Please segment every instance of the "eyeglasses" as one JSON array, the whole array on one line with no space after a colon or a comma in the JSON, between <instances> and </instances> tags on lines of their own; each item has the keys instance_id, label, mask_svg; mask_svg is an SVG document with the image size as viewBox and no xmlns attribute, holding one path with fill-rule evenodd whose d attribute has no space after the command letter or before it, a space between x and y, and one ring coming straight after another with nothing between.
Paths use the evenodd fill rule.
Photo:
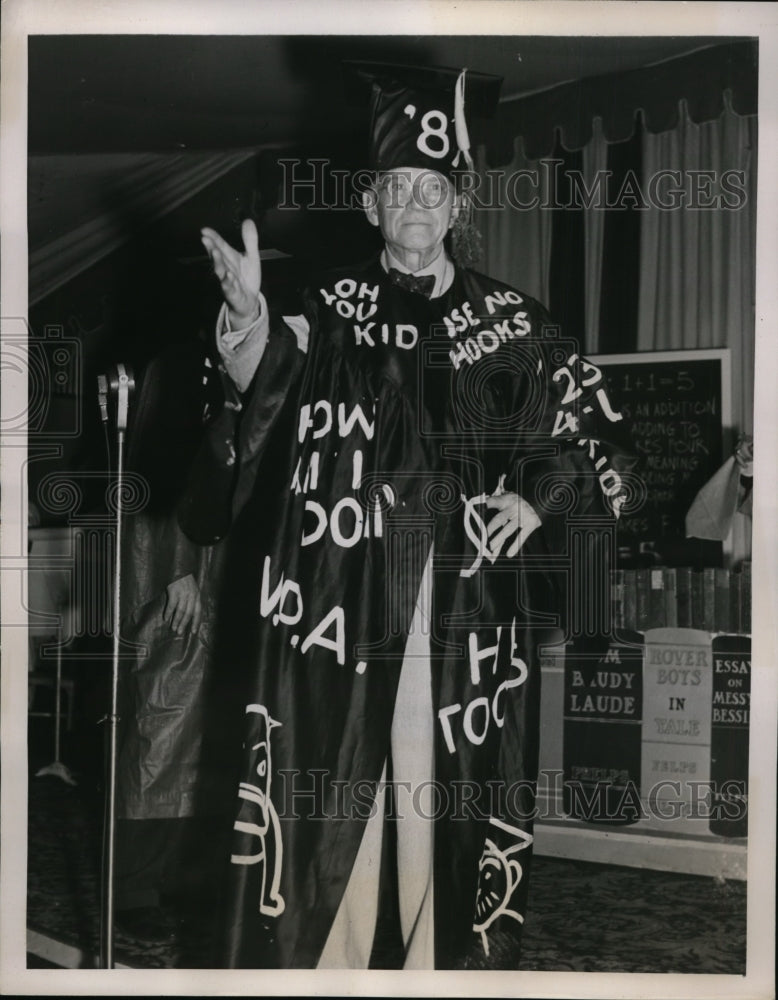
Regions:
<instances>
[{"instance_id":1,"label":"eyeglasses","mask_svg":"<svg viewBox=\"0 0 778 1000\"><path fill-rule=\"evenodd\" d=\"M394 171L382 175L378 182L378 190L388 207L405 207L412 197L417 205L426 208L437 208L445 203L449 192L449 185L446 179L431 171L425 171L412 182L410 174L402 171Z\"/></svg>"}]
</instances>

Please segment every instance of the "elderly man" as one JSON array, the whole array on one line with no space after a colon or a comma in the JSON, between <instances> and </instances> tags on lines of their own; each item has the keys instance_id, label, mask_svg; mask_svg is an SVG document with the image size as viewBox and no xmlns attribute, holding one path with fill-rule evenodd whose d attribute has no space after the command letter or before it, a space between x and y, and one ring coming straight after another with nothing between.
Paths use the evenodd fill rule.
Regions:
<instances>
[{"instance_id":1,"label":"elderly man","mask_svg":"<svg viewBox=\"0 0 778 1000\"><path fill-rule=\"evenodd\" d=\"M550 570L568 554L567 516L612 518L624 498L606 431L621 421L608 402L600 372L553 332L543 308L526 295L456 264L446 249L447 236L462 229L467 206L454 181L458 165L471 166L463 102L495 104L498 80L457 72L373 67L359 70L372 84L371 158L377 181L364 200L367 221L380 229L385 245L380 258L324 276L303 293L299 312L279 317L263 298L257 231L251 220L243 223L243 251L235 250L210 228L201 233L226 299L216 329L227 400L193 473L180 521L193 537L209 543L230 529L235 621L247 659L243 760L236 806L227 962L240 966L369 967L386 873L394 872L404 968L451 968L488 954L494 933L520 933L526 895L538 737L538 628L555 621L556 593Z\"/></svg>"}]
</instances>

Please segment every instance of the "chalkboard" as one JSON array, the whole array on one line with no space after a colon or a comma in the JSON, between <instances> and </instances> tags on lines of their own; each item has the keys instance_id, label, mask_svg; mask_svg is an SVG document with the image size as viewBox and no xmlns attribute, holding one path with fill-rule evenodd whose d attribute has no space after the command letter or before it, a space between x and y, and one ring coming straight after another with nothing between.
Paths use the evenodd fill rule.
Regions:
<instances>
[{"instance_id":1,"label":"chalkboard","mask_svg":"<svg viewBox=\"0 0 778 1000\"><path fill-rule=\"evenodd\" d=\"M729 349L708 349L593 356L591 360L604 370L612 403L621 411L639 463L635 471L646 487L646 497L640 508L622 516L619 527L619 565L713 566L722 564L722 543L685 538L685 516L698 490L723 463L725 456L723 445L724 431L731 423L730 366Z\"/></svg>"}]
</instances>

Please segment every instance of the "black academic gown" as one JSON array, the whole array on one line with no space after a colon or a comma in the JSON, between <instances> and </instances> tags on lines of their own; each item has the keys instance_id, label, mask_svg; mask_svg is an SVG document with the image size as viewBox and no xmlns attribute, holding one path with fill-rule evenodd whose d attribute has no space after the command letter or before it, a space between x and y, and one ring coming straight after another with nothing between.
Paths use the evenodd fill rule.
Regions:
<instances>
[{"instance_id":1,"label":"black academic gown","mask_svg":"<svg viewBox=\"0 0 778 1000\"><path fill-rule=\"evenodd\" d=\"M435 722L435 780L438 784L434 863L436 968L453 968L471 948L488 951L490 934L499 926L519 932L525 906L537 759L540 679L537 642L559 618L572 558L600 560L596 538L609 533L620 497L621 450L613 445L621 420L609 405L600 371L579 358L576 345L553 328L539 303L497 281L458 267L447 293L433 300L396 287L377 262L326 275L305 292L300 310L311 327L306 354L282 318L272 315L269 344L249 393L221 413L193 470L180 521L195 538L210 542L231 526L229 568L236 662L245 686L243 737L231 871L228 962L238 966L315 967L347 884L389 747L393 707L407 636L427 556L434 551L431 668ZM516 558L492 557L485 535L483 497L500 488L517 492L530 502L543 520ZM570 532L587 523L596 527L573 546Z\"/></svg>"}]
</instances>

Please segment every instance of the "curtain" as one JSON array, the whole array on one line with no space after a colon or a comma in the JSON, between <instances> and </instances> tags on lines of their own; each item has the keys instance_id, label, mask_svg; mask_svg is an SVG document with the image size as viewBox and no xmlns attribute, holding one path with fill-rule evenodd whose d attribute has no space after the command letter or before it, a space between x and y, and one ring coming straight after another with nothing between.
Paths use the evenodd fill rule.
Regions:
<instances>
[{"instance_id":1,"label":"curtain","mask_svg":"<svg viewBox=\"0 0 778 1000\"><path fill-rule=\"evenodd\" d=\"M599 337L602 279L602 262L604 243L604 231L605 213L600 210L590 210L585 212L584 222L585 232L584 291L585 295L584 340L584 349L587 354L595 354L599 349ZM592 190L597 178L602 176L607 164L608 147L603 132L601 118L595 118L593 125L593 135L591 140L583 149L583 171L584 181L588 190Z\"/></svg>"},{"instance_id":2,"label":"curtain","mask_svg":"<svg viewBox=\"0 0 778 1000\"><path fill-rule=\"evenodd\" d=\"M600 268L600 305L598 325L594 335L596 350L603 354L628 353L637 350L638 292L640 268L640 234L642 215L639 192L642 175L642 122L635 121L631 137L607 145L605 186L608 192L606 206L589 213L601 216L603 229Z\"/></svg>"},{"instance_id":3,"label":"curtain","mask_svg":"<svg viewBox=\"0 0 778 1000\"><path fill-rule=\"evenodd\" d=\"M694 122L712 121L721 114L726 102L741 116L757 114L758 80L758 39L748 38L710 45L699 39L702 49L630 70L600 74L593 71L591 40L567 38L571 51L579 47L581 66L588 65L590 74L557 86L502 101L487 136L489 163L502 164L511 157L510 140L519 135L523 136L525 154L530 160L549 156L559 138L567 150L583 149L590 142L594 122L598 120L606 141L611 144L624 142L633 135L635 111L640 111L646 128L655 134L674 129L679 122L679 101L685 99L690 117Z\"/></svg>"},{"instance_id":4,"label":"curtain","mask_svg":"<svg viewBox=\"0 0 778 1000\"><path fill-rule=\"evenodd\" d=\"M644 174L646 181L663 169L681 170L685 189L700 182L704 198L720 194L721 179L728 176L730 188L734 182L740 189L726 199L732 207L668 210L651 206L644 212L641 226L638 350L651 350L730 347L732 368L733 433L752 433L754 396L756 171L757 117L741 117L727 107L718 119L697 125L684 112L676 129L655 135L647 132L644 137ZM733 529L731 560L735 563L750 556L750 521L738 515ZM707 177L713 177L712 188L707 185Z\"/></svg>"},{"instance_id":5,"label":"curtain","mask_svg":"<svg viewBox=\"0 0 778 1000\"><path fill-rule=\"evenodd\" d=\"M644 212L641 233L641 274L639 296L638 349L643 350L728 347L732 350L733 374L734 426L751 433L753 407L756 186L756 117L740 117L728 109L716 120L696 126L685 114L677 129L656 135L644 134L645 178L667 169L681 170L686 188L696 182L707 188L706 175L698 182L693 171L707 171L715 178L711 192L715 196L720 179L729 171L743 171L743 194L729 196L733 208L668 210L651 206Z\"/></svg>"},{"instance_id":6,"label":"curtain","mask_svg":"<svg viewBox=\"0 0 778 1000\"><path fill-rule=\"evenodd\" d=\"M584 269L585 253L585 211L572 196L571 178L583 176L583 160L581 150L569 151L559 142L553 151L554 185L554 204L551 210L552 227L548 306L550 314L565 334L575 337L580 347L583 342L585 307Z\"/></svg>"},{"instance_id":7,"label":"curtain","mask_svg":"<svg viewBox=\"0 0 778 1000\"><path fill-rule=\"evenodd\" d=\"M479 174L483 183L475 203L474 221L483 238L483 256L478 268L491 276L506 282L547 304L549 300L552 233L552 213L547 207L551 201L552 177L539 160L528 160L524 153L522 139L515 142L513 160L505 166L491 171L486 168L483 148L479 152Z\"/></svg>"},{"instance_id":8,"label":"curtain","mask_svg":"<svg viewBox=\"0 0 778 1000\"><path fill-rule=\"evenodd\" d=\"M479 152L478 168L482 183L480 205L475 215L475 223L483 237L483 256L479 267L490 275L507 282L535 297L550 309L554 318L561 321L559 299L566 282L583 286L583 304L576 316L566 315L565 329L572 325L587 354L602 352L602 290L609 283L603 273L607 210L601 202L607 195L607 187L602 183L609 165L609 152L613 147L605 140L601 119L593 121L592 136L577 158L571 157L559 143L551 156L533 160L526 157L522 138L515 140L513 160L499 169L489 170L483 148ZM583 253L575 260L570 260L571 226L564 226L565 219L575 215L583 216ZM566 172L569 168L580 173L580 183L571 186ZM590 207L573 208L570 201L576 197L590 200ZM617 223L625 212L615 212ZM630 349L634 344L622 344L621 349Z\"/></svg>"},{"instance_id":9,"label":"curtain","mask_svg":"<svg viewBox=\"0 0 778 1000\"><path fill-rule=\"evenodd\" d=\"M733 412L727 447L739 432L752 433L754 384L756 176L757 117L735 114L727 100L720 117L698 125L691 120L682 101L677 128L655 134L645 128L629 142L639 142L639 174L645 204L629 212L593 206L584 210L584 258L579 265L584 273L584 345L586 353L727 347L731 348ZM554 224L550 161L527 159L522 139L516 139L513 161L498 173L499 207L479 212L476 220L485 240L483 269L550 304L551 292L569 276L552 273L552 265L570 267L568 256L552 250L560 231ZM582 149L582 173L590 191L599 170L618 174L629 143L607 144L596 118L591 140ZM636 308L636 331L613 322L614 285L618 291L631 264L636 276L622 292ZM750 522L738 516L732 535L730 559L734 563L750 555ZM672 204L669 175L652 188L661 171L676 171L683 199L676 208L659 207ZM530 178L536 178L537 203L530 208L517 206L517 191L528 204ZM614 244L607 236L612 226L621 227ZM523 186L510 178L517 171L525 171ZM619 344L612 343L614 330L624 335ZM620 231L632 219L629 238ZM700 207L688 207L693 196Z\"/></svg>"}]
</instances>

